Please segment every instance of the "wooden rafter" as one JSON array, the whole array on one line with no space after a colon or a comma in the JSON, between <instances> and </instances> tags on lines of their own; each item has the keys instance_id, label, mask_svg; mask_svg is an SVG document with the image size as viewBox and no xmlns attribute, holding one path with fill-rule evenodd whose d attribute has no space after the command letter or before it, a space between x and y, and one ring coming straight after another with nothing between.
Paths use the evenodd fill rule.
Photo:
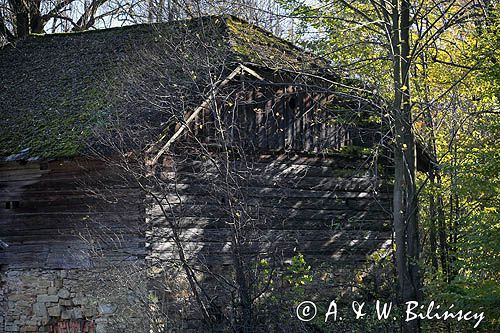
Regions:
<instances>
[{"instance_id":1,"label":"wooden rafter","mask_svg":"<svg viewBox=\"0 0 500 333\"><path fill-rule=\"evenodd\" d=\"M210 94L194 111L185 121L175 133L170 138L162 147L155 156L149 163L151 165L155 165L158 161L161 156L167 151L172 144L183 132L189 125L197 116L200 112L209 106L212 101L219 91L238 75L245 72L253 76L259 80L264 80L264 78L258 74L258 73L240 63L224 80L219 83L215 85L214 89L211 90ZM154 146L147 150L150 152Z\"/></svg>"}]
</instances>

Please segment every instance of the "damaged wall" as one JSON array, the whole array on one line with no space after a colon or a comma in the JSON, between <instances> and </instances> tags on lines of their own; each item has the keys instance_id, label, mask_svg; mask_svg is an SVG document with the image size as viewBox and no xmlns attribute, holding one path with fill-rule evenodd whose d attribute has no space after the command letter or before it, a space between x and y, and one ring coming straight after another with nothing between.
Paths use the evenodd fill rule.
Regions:
<instances>
[{"instance_id":1,"label":"damaged wall","mask_svg":"<svg viewBox=\"0 0 500 333\"><path fill-rule=\"evenodd\" d=\"M131 327L140 314L134 313L132 304L139 301L138 295L145 291L130 289L144 280L140 267L143 262L144 244L140 222L143 215L140 192L117 180L115 172L95 161L74 160L43 163L30 162L26 163L13 162L0 164L0 238L9 246L0 252L0 332L108 332L106 325L114 321L113 327L121 327L117 321L126 322L126 327Z\"/></svg>"}]
</instances>

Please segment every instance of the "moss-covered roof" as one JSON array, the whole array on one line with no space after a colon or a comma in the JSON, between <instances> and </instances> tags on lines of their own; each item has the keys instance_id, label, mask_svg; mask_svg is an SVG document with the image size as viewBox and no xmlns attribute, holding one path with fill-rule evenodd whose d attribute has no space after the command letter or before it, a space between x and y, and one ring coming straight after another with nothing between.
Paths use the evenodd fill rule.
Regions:
<instances>
[{"instance_id":1,"label":"moss-covered roof","mask_svg":"<svg viewBox=\"0 0 500 333\"><path fill-rule=\"evenodd\" d=\"M273 69L300 71L328 66L326 62L313 56L259 28L233 17L220 17L206 17L194 20L152 25L139 25L76 33L35 35L0 49L0 158L5 159L41 159L71 157L81 153L96 127L103 126L118 99L113 93L112 83L118 81L132 54L157 43L169 35L171 52L175 52L175 37L184 44L188 39L195 46L205 39L214 48L225 50L226 63L245 63Z\"/></svg>"}]
</instances>

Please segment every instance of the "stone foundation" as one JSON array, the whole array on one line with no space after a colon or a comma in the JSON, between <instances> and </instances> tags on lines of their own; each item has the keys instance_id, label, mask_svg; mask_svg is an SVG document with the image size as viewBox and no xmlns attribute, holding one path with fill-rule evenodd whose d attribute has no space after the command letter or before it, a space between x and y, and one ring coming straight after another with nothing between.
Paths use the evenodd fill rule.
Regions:
<instances>
[{"instance_id":1,"label":"stone foundation","mask_svg":"<svg viewBox=\"0 0 500 333\"><path fill-rule=\"evenodd\" d=\"M145 331L140 309L137 305L139 300L138 294L142 292L127 287L138 281L131 278L130 272L125 272L118 270L95 271L89 270L53 270L28 269L24 270L9 270L1 273L0 306L0 332L10 333L19 332L73 333L138 332Z\"/></svg>"}]
</instances>

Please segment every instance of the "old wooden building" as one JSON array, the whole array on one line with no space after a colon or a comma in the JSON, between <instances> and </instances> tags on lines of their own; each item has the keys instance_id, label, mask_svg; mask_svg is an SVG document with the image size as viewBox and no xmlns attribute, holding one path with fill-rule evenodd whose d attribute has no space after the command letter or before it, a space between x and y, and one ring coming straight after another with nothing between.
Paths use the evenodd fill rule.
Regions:
<instances>
[{"instance_id":1,"label":"old wooden building","mask_svg":"<svg viewBox=\"0 0 500 333\"><path fill-rule=\"evenodd\" d=\"M142 25L79 33L32 36L0 50L0 157L0 239L5 246L0 251L0 332L95 332L99 331L141 332L154 325L146 313L171 310L154 307L171 294L182 294L180 307L192 302L208 306L205 314L216 316L235 298L254 300L270 287L249 276L279 274L292 258L303 255L314 277L310 288L322 284L337 295L356 286L356 277L363 273L368 256L391 245L391 220L390 156L384 138L390 136L382 118L380 104L361 83L330 71L328 62L315 57L294 46L234 17L208 17L198 20L156 25ZM141 295L153 304L147 312ZM181 331L189 325L184 321L177 326ZM228 284L217 288L223 277ZM203 319L202 310L193 315Z\"/></svg>"}]
</instances>

